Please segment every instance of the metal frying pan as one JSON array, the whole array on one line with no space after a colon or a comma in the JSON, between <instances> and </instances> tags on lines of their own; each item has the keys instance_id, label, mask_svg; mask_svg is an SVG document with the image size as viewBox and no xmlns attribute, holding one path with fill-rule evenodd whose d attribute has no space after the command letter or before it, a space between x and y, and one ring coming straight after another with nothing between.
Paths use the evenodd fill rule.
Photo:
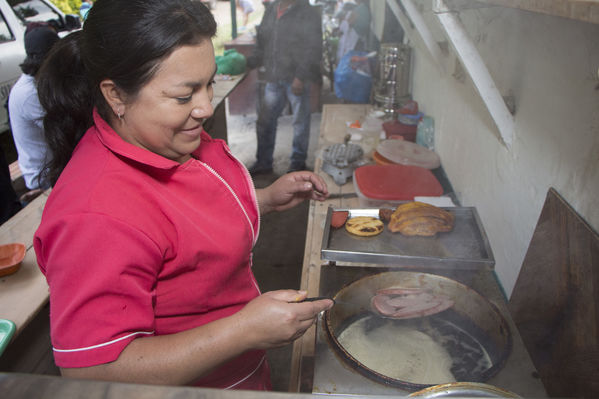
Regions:
<instances>
[{"instance_id":1,"label":"metal frying pan","mask_svg":"<svg viewBox=\"0 0 599 399\"><path fill-rule=\"evenodd\" d=\"M440 384L457 381L484 382L501 369L511 350L512 336L507 322L493 304L472 289L452 279L432 274L403 271L391 271L364 277L342 288L334 298L336 304L324 314L324 326L330 344L348 366L369 378L381 383L413 391ZM373 357L380 357L380 353L390 353L397 348L387 342L380 343L384 348L377 347L382 332L391 337L405 336L406 331L415 330L417 334L425 334L436 343L435 347L451 358L449 371L453 376L453 380L421 379L417 376L388 375L389 363L383 367L375 363L377 359L364 359L364 353L357 354L356 345L346 341L347 330L361 328L360 340L369 341L369 334L374 338L367 344L384 352L373 351ZM453 307L437 314L409 320L392 320L379 317L369 309L371 299L378 290L396 287L425 289L435 294L443 295L454 301ZM393 358L399 368L411 360L398 351L398 356ZM420 364L427 359L417 359Z\"/></svg>"}]
</instances>

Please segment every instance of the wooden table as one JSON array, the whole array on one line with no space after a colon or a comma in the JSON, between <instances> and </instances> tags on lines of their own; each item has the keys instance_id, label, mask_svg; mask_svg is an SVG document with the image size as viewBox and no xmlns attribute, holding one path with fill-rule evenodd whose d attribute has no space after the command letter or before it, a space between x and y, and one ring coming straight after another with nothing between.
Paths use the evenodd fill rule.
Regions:
<instances>
[{"instance_id":1,"label":"wooden table","mask_svg":"<svg viewBox=\"0 0 599 399\"><path fill-rule=\"evenodd\" d=\"M358 198L340 198L323 201L310 201L306 239L301 281L301 290L308 290L308 296L315 296L319 295L320 267L325 262L321 260L320 253L327 210L330 205L337 207L356 207L359 203ZM361 119L369 112L370 108L362 104L328 104L323 107L318 146L319 150L333 144L343 143L346 133L346 122ZM316 334L316 330L313 325L293 346L289 392L306 392L306 387L311 385L311 381L301 381L312 374ZM351 179L341 187L336 184L331 176L321 171L322 165L322 158L316 157L314 170L325 179L330 193L353 193L354 189Z\"/></svg>"},{"instance_id":2,"label":"wooden table","mask_svg":"<svg viewBox=\"0 0 599 399\"><path fill-rule=\"evenodd\" d=\"M204 128L213 138L219 138L227 141L227 124L226 120L227 110L227 105L229 100L229 96L246 78L246 74L232 76L228 75L216 75L215 80L212 103L214 107L214 113L212 117L205 121Z\"/></svg>"},{"instance_id":3,"label":"wooden table","mask_svg":"<svg viewBox=\"0 0 599 399\"><path fill-rule=\"evenodd\" d=\"M7 373L0 373L0 390L3 399L53 399L57 398L66 399L124 399L133 398L156 399L282 399L306 399L319 397L311 394L292 394L284 392L275 392L228 390L191 387L183 387L148 385L73 379L29 374ZM369 395L360 397L366 399L388 399L388 396L381 396ZM352 396L339 395L335 399L356 399Z\"/></svg>"},{"instance_id":4,"label":"wooden table","mask_svg":"<svg viewBox=\"0 0 599 399\"><path fill-rule=\"evenodd\" d=\"M230 98L229 103L229 115L242 115L256 112L257 88L260 83L260 79L258 69L246 70L246 76L242 83L238 85L235 95ZM224 43L224 49L229 50L233 49L247 58L253 53L255 45L255 38L250 32L246 32L233 39Z\"/></svg>"},{"instance_id":5,"label":"wooden table","mask_svg":"<svg viewBox=\"0 0 599 399\"><path fill-rule=\"evenodd\" d=\"M49 194L49 189L29 204L0 227L0 244L19 242L25 244L27 251L21 267L16 273L0 278L0 318L12 320L16 325L15 337L21 332L45 305L48 301L49 297L48 287L45 278L38 268L36 257L33 247L33 235L40 223L43 209Z\"/></svg>"},{"instance_id":6,"label":"wooden table","mask_svg":"<svg viewBox=\"0 0 599 399\"><path fill-rule=\"evenodd\" d=\"M497 306L510 325L513 341L513 349L505 367L506 372L499 378L490 381L512 386L522 387L522 392L539 397L547 396L541 383L531 376L535 369L515 325L510 317L505 297L493 271L487 270L475 275L476 286ZM317 296L321 294L321 268L328 263L321 259L321 247L328 207L346 208L359 207L359 198L338 198L322 202L312 201L310 203L301 284L301 289L308 291L308 296ZM368 105L344 104L324 105L319 138L319 150L336 143L342 143L346 132L346 122L361 119L372 109ZM295 342L293 348L289 392L312 392L316 338L316 329L313 325L303 337ZM324 177L331 193L342 193L355 192L351 180L342 186L336 185L328 174L321 172L322 160L318 157L315 164L315 171ZM352 262L336 262L341 266L347 265L352 266Z\"/></svg>"}]
</instances>

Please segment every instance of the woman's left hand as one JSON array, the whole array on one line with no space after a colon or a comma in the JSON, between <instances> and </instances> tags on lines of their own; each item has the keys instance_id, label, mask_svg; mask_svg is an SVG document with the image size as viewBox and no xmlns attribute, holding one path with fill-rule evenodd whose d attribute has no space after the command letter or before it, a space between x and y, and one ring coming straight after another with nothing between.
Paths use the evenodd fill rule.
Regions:
<instances>
[{"instance_id":1,"label":"woman's left hand","mask_svg":"<svg viewBox=\"0 0 599 399\"><path fill-rule=\"evenodd\" d=\"M321 177L314 173L309 171L299 171L286 174L282 176L269 186L263 189L257 191L258 201L261 215L274 211L282 211L293 207L307 199L311 199L323 201L328 197L328 189L326 183Z\"/></svg>"}]
</instances>

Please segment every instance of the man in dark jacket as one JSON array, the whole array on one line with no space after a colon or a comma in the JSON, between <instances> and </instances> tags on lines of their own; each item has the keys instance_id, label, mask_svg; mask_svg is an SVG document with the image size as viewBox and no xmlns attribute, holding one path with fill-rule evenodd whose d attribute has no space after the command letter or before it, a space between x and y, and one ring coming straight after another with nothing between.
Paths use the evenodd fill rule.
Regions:
<instances>
[{"instance_id":1,"label":"man in dark jacket","mask_svg":"<svg viewBox=\"0 0 599 399\"><path fill-rule=\"evenodd\" d=\"M248 59L248 66L252 68L264 66L266 83L256 125L258 145L257 150L257 161L249 170L253 175L272 172L273 156L277 126L277 121L288 101L292 108L294 134L289 171L304 170L310 136L310 83L321 83L320 67L322 54L322 44L321 21L319 13L309 4L308 0L277 0L266 9L261 23L257 29L256 46L254 52Z\"/></svg>"}]
</instances>

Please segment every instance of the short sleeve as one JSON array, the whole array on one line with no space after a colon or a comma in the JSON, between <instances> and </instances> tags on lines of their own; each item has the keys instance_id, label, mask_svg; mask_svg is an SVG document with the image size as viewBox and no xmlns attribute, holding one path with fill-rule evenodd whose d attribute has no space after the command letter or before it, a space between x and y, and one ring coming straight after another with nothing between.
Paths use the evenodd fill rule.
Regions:
<instances>
[{"instance_id":1,"label":"short sleeve","mask_svg":"<svg viewBox=\"0 0 599 399\"><path fill-rule=\"evenodd\" d=\"M46 276L50 289L50 317L52 342L56 364L60 367L86 367L114 361L130 341L138 337L154 334L154 308L156 279L163 263L162 252L156 244L142 232L123 222L102 214L85 214L68 216L50 224L42 225L36 234L34 243L39 265Z\"/></svg>"}]
</instances>

